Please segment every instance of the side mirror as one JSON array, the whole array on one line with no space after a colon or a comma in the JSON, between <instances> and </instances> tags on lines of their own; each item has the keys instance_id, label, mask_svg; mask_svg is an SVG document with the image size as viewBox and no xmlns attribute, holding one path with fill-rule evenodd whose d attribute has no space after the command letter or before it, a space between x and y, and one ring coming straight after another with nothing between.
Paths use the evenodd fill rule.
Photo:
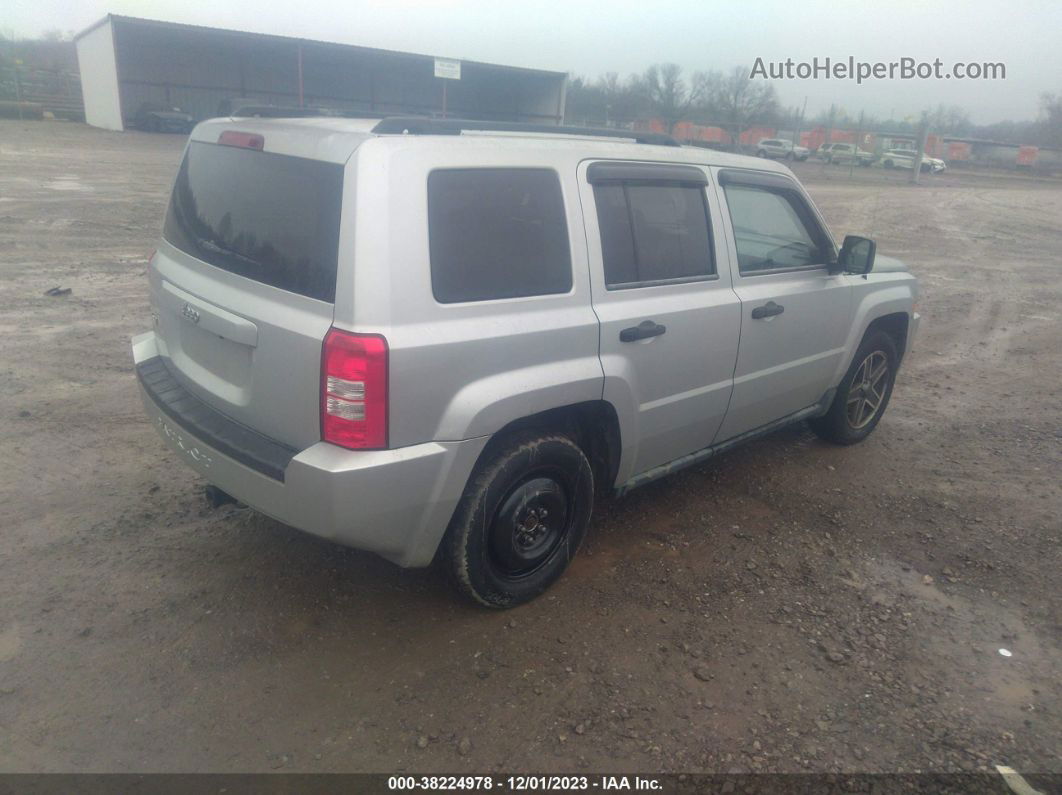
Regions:
<instances>
[{"instance_id":1,"label":"side mirror","mask_svg":"<svg viewBox=\"0 0 1062 795\"><path fill-rule=\"evenodd\" d=\"M838 264L844 272L864 276L872 270L876 252L876 244L872 239L851 235L847 235L844 240L838 258Z\"/></svg>"}]
</instances>

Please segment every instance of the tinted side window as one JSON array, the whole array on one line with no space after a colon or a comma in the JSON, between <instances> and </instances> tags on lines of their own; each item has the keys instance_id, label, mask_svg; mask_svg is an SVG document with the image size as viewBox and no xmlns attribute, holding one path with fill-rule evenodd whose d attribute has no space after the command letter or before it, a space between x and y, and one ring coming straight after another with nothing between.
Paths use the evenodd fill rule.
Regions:
<instances>
[{"instance_id":1,"label":"tinted side window","mask_svg":"<svg viewBox=\"0 0 1062 795\"><path fill-rule=\"evenodd\" d=\"M731 183L724 188L735 234L740 273L745 274L782 269L812 267L825 262L820 247L806 217L807 209L799 200L788 192Z\"/></svg>"},{"instance_id":2,"label":"tinted side window","mask_svg":"<svg viewBox=\"0 0 1062 795\"><path fill-rule=\"evenodd\" d=\"M432 286L436 301L447 303L566 293L572 288L570 248L558 174L549 169L486 169L437 170L428 177L429 242Z\"/></svg>"},{"instance_id":3,"label":"tinted side window","mask_svg":"<svg viewBox=\"0 0 1062 795\"><path fill-rule=\"evenodd\" d=\"M594 188L601 238L606 284L610 289L664 281L689 280L708 277L715 273L707 208L703 187L682 185L630 182L596 184Z\"/></svg>"}]
</instances>

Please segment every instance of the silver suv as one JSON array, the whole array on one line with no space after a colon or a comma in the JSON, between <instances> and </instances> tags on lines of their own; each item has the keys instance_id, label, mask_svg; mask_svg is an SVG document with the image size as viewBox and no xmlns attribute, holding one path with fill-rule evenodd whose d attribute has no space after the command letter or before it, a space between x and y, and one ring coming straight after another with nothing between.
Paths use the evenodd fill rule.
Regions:
<instances>
[{"instance_id":1,"label":"silver suv","mask_svg":"<svg viewBox=\"0 0 1062 795\"><path fill-rule=\"evenodd\" d=\"M775 162L677 145L667 136L419 119L359 119L213 120L198 124L187 145L149 272L154 328L131 341L144 406L162 438L211 485L288 525L416 567L440 559L462 591L487 607L508 607L533 598L559 578L584 538L596 494L620 494L790 423L807 420L821 437L844 445L862 440L878 425L918 323L915 280L900 262L876 255L873 241L849 236L839 252L819 213L789 170Z\"/></svg>"},{"instance_id":2,"label":"silver suv","mask_svg":"<svg viewBox=\"0 0 1062 795\"><path fill-rule=\"evenodd\" d=\"M802 146L796 145L791 141L784 139L762 139L757 143L756 156L763 158L782 158L790 160L806 161L810 155L810 150Z\"/></svg>"}]
</instances>

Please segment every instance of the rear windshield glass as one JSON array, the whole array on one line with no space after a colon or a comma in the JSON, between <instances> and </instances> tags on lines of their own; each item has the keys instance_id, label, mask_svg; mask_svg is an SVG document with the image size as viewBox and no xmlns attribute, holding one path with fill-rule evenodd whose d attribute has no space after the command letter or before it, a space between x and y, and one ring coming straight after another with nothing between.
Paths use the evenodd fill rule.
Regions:
<instances>
[{"instance_id":1,"label":"rear windshield glass","mask_svg":"<svg viewBox=\"0 0 1062 795\"><path fill-rule=\"evenodd\" d=\"M214 266L278 288L328 302L334 302L343 173L341 165L229 146L191 142L175 183L164 227L164 238L179 249Z\"/></svg>"}]
</instances>

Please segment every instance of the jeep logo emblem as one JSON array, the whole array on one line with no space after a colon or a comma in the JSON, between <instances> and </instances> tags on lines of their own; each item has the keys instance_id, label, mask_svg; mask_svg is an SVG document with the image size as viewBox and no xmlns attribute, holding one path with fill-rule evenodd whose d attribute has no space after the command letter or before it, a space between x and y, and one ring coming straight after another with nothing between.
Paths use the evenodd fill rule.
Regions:
<instances>
[{"instance_id":1,"label":"jeep logo emblem","mask_svg":"<svg viewBox=\"0 0 1062 795\"><path fill-rule=\"evenodd\" d=\"M194 324L198 323L200 319L200 313L188 303L186 302L181 310L182 317Z\"/></svg>"}]
</instances>

